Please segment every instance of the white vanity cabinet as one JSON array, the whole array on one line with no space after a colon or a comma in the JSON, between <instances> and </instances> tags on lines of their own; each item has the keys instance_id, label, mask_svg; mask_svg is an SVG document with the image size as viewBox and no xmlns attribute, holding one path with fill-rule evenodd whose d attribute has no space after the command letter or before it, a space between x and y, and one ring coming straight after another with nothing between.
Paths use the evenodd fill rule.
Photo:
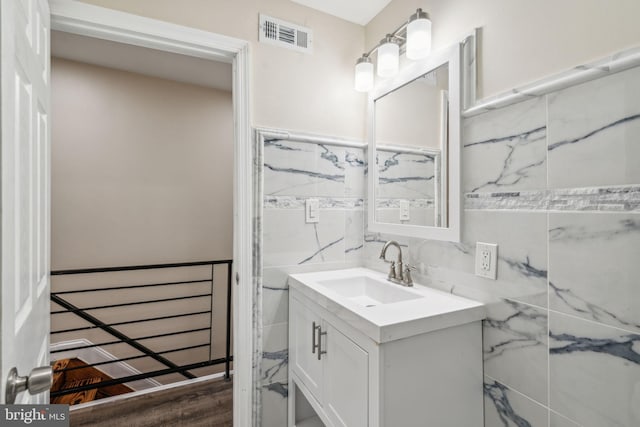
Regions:
<instances>
[{"instance_id":1,"label":"white vanity cabinet","mask_svg":"<svg viewBox=\"0 0 640 427\"><path fill-rule=\"evenodd\" d=\"M476 313L464 321L423 332L416 332L408 323L399 329L386 329L388 325L375 325L383 332L379 335L372 333L371 323L345 305L337 303L291 276L289 300L289 426L370 427L481 427L483 423L481 316ZM396 310L404 311L401 305Z\"/></svg>"},{"instance_id":2,"label":"white vanity cabinet","mask_svg":"<svg viewBox=\"0 0 640 427\"><path fill-rule=\"evenodd\" d=\"M298 383L304 386L306 391L317 405L321 406L324 414L334 426L366 427L368 419L367 409L368 399L368 353L320 316L315 309L297 298L291 301L290 310L290 356L291 370L297 378Z\"/></svg>"}]
</instances>

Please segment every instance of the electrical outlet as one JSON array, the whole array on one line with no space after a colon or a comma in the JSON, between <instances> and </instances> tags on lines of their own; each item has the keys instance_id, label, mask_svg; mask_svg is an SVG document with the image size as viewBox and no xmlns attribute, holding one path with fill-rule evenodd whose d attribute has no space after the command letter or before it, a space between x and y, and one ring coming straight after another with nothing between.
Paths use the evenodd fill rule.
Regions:
<instances>
[{"instance_id":1,"label":"electrical outlet","mask_svg":"<svg viewBox=\"0 0 640 427\"><path fill-rule=\"evenodd\" d=\"M497 244L493 244L478 242L477 241L476 246L475 274L479 276L495 280L497 279Z\"/></svg>"}]
</instances>

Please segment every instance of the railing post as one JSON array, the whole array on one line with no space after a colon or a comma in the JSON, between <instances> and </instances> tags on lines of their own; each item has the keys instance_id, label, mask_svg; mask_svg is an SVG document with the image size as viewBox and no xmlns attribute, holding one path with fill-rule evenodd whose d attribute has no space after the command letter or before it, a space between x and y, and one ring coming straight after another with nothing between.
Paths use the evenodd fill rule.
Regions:
<instances>
[{"instance_id":1,"label":"railing post","mask_svg":"<svg viewBox=\"0 0 640 427\"><path fill-rule=\"evenodd\" d=\"M226 347L225 370L225 379L230 380L230 374L231 332L231 325L232 293L232 261L227 266L228 270L227 279L227 289L226 324Z\"/></svg>"},{"instance_id":2,"label":"railing post","mask_svg":"<svg viewBox=\"0 0 640 427\"><path fill-rule=\"evenodd\" d=\"M209 345L209 360L213 359L212 358L213 337L213 311L214 289L214 278L215 264L211 264L211 285L210 308L210 322Z\"/></svg>"}]
</instances>

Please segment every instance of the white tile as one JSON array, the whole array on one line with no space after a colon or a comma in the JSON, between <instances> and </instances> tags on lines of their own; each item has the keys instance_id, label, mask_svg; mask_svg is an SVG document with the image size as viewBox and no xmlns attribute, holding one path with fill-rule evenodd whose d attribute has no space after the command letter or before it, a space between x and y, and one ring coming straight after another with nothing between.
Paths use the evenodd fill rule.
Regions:
<instances>
[{"instance_id":1,"label":"white tile","mask_svg":"<svg viewBox=\"0 0 640 427\"><path fill-rule=\"evenodd\" d=\"M350 261L361 261L364 255L364 213L363 208L345 211L345 260Z\"/></svg>"},{"instance_id":2,"label":"white tile","mask_svg":"<svg viewBox=\"0 0 640 427\"><path fill-rule=\"evenodd\" d=\"M552 311L549 318L550 324L550 408L587 427L617 426L626 427L640 426L640 335L557 313Z\"/></svg>"},{"instance_id":3,"label":"white tile","mask_svg":"<svg viewBox=\"0 0 640 427\"><path fill-rule=\"evenodd\" d=\"M418 266L441 267L466 273L473 274L475 267L474 259L476 242L494 243L498 244L497 281L478 277L472 285L497 298L506 298L543 307L547 306L547 240L545 231L547 227L547 213L533 213L494 211L466 211L463 217L463 241L459 243L440 242L429 240L411 240L409 246L409 259L412 264ZM454 283L463 287L465 283Z\"/></svg>"},{"instance_id":4,"label":"white tile","mask_svg":"<svg viewBox=\"0 0 640 427\"><path fill-rule=\"evenodd\" d=\"M346 148L344 152L345 156L344 165L345 163L345 197L353 197L364 198L365 196L366 184L365 173L367 166L367 161L365 152L363 149L353 148Z\"/></svg>"},{"instance_id":5,"label":"white tile","mask_svg":"<svg viewBox=\"0 0 640 427\"><path fill-rule=\"evenodd\" d=\"M345 180L344 149L339 147L292 141L275 140L265 142L264 151L264 192L265 196L278 195L316 197L344 197Z\"/></svg>"},{"instance_id":6,"label":"white tile","mask_svg":"<svg viewBox=\"0 0 640 427\"><path fill-rule=\"evenodd\" d=\"M550 410L550 427L580 427L580 424L576 423L565 417Z\"/></svg>"},{"instance_id":7,"label":"white tile","mask_svg":"<svg viewBox=\"0 0 640 427\"><path fill-rule=\"evenodd\" d=\"M640 145L638 141L640 137L640 67L632 69L569 88L548 96L549 188L558 188L632 184L640 183Z\"/></svg>"},{"instance_id":8,"label":"white tile","mask_svg":"<svg viewBox=\"0 0 640 427\"><path fill-rule=\"evenodd\" d=\"M316 144L280 140L266 141L263 152L264 170L264 195L288 195L311 196L316 196L317 173L315 169L316 153Z\"/></svg>"},{"instance_id":9,"label":"white tile","mask_svg":"<svg viewBox=\"0 0 640 427\"><path fill-rule=\"evenodd\" d=\"M433 198L434 194L434 165L432 156L410 154L396 153L388 151L378 151L378 176L377 197L384 198L400 198L404 199L423 198Z\"/></svg>"},{"instance_id":10,"label":"white tile","mask_svg":"<svg viewBox=\"0 0 640 427\"><path fill-rule=\"evenodd\" d=\"M288 321L288 297L289 295L287 282L288 274L280 268L264 268L263 273L262 304L262 312L263 326L268 326Z\"/></svg>"},{"instance_id":11,"label":"white tile","mask_svg":"<svg viewBox=\"0 0 640 427\"><path fill-rule=\"evenodd\" d=\"M463 148L462 152L463 180L463 192L492 191L506 191L540 189L546 189L546 106L544 97L516 104L463 120Z\"/></svg>"},{"instance_id":12,"label":"white tile","mask_svg":"<svg viewBox=\"0 0 640 427\"><path fill-rule=\"evenodd\" d=\"M316 171L319 175L318 176L316 195L320 197L344 197L345 193L346 168L345 161L345 148L341 147L319 144L316 148Z\"/></svg>"},{"instance_id":13,"label":"white tile","mask_svg":"<svg viewBox=\"0 0 640 427\"><path fill-rule=\"evenodd\" d=\"M547 380L548 356L547 311L530 306L506 300L487 305L487 317L483 322L483 353L485 374L515 389L542 404L548 404Z\"/></svg>"},{"instance_id":14,"label":"white tile","mask_svg":"<svg viewBox=\"0 0 640 427\"><path fill-rule=\"evenodd\" d=\"M550 266L549 273L550 287L549 294L550 308L561 312L640 333L640 288L638 280L640 273L640 214L569 213L563 214L550 214L549 225L549 250Z\"/></svg>"},{"instance_id":15,"label":"white tile","mask_svg":"<svg viewBox=\"0 0 640 427\"><path fill-rule=\"evenodd\" d=\"M320 223L305 223L304 209L265 209L263 215L263 263L265 267L304 264L313 264L328 262L345 261L345 244L344 240L345 224L344 210L328 210L320 209Z\"/></svg>"},{"instance_id":16,"label":"white tile","mask_svg":"<svg viewBox=\"0 0 640 427\"><path fill-rule=\"evenodd\" d=\"M516 392L504 385L494 380L489 377L485 376L484 392L485 414L485 427L548 427L548 409L534 401Z\"/></svg>"},{"instance_id":17,"label":"white tile","mask_svg":"<svg viewBox=\"0 0 640 427\"><path fill-rule=\"evenodd\" d=\"M286 382L288 377L288 322L263 327L263 340L262 375L261 382L263 385L277 382Z\"/></svg>"},{"instance_id":18,"label":"white tile","mask_svg":"<svg viewBox=\"0 0 640 427\"><path fill-rule=\"evenodd\" d=\"M288 384L277 382L262 387L262 411L261 418L257 425L264 427L285 427L287 424L287 407Z\"/></svg>"}]
</instances>

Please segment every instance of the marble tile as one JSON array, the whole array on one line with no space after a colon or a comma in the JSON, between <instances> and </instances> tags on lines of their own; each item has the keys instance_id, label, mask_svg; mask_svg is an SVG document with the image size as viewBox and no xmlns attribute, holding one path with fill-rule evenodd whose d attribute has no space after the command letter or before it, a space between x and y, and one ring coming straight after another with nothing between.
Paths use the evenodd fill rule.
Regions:
<instances>
[{"instance_id":1,"label":"marble tile","mask_svg":"<svg viewBox=\"0 0 640 427\"><path fill-rule=\"evenodd\" d=\"M304 196L308 197L317 196L323 196L344 197L345 183L344 148L289 140L266 140L264 146L264 194L268 196L273 195Z\"/></svg>"},{"instance_id":2,"label":"marble tile","mask_svg":"<svg viewBox=\"0 0 640 427\"><path fill-rule=\"evenodd\" d=\"M461 243L440 242L429 240L412 240L409 244L408 259L410 263L422 269L423 266L441 267L466 273L473 274L475 269L475 252L476 242L498 243L497 281L478 277L473 285L496 298L505 298L542 307L547 307L547 240L545 230L547 230L547 213L488 211L467 211L463 217L463 238Z\"/></svg>"},{"instance_id":3,"label":"marble tile","mask_svg":"<svg viewBox=\"0 0 640 427\"><path fill-rule=\"evenodd\" d=\"M280 268L265 268L263 272L262 297L262 312L263 326L268 326L288 321L288 299L289 295L287 279L289 274Z\"/></svg>"},{"instance_id":4,"label":"marble tile","mask_svg":"<svg viewBox=\"0 0 640 427\"><path fill-rule=\"evenodd\" d=\"M549 320L550 324L549 336L550 354L549 366L550 370L550 408L560 413L586 427L598 427L607 426L632 427L640 425L640 335L627 331L602 325L551 311Z\"/></svg>"},{"instance_id":5,"label":"marble tile","mask_svg":"<svg viewBox=\"0 0 640 427\"><path fill-rule=\"evenodd\" d=\"M261 383L264 385L276 382L286 382L288 378L288 322L263 327L263 339L262 343L263 347Z\"/></svg>"},{"instance_id":6,"label":"marble tile","mask_svg":"<svg viewBox=\"0 0 640 427\"><path fill-rule=\"evenodd\" d=\"M548 424L548 409L532 400L487 376L485 376L484 391L485 417L484 427L546 427Z\"/></svg>"},{"instance_id":7,"label":"marble tile","mask_svg":"<svg viewBox=\"0 0 640 427\"><path fill-rule=\"evenodd\" d=\"M285 382L276 382L262 387L262 402L261 419L254 425L259 425L262 427L283 427L287 426L287 408L288 384Z\"/></svg>"},{"instance_id":8,"label":"marble tile","mask_svg":"<svg viewBox=\"0 0 640 427\"><path fill-rule=\"evenodd\" d=\"M364 209L353 209L345 212L345 261L361 261L364 255Z\"/></svg>"},{"instance_id":9,"label":"marble tile","mask_svg":"<svg viewBox=\"0 0 640 427\"><path fill-rule=\"evenodd\" d=\"M483 322L483 348L484 370L485 374L543 404L548 403L547 380L548 354L547 311L512 301L505 300L500 302L487 305L487 317Z\"/></svg>"},{"instance_id":10,"label":"marble tile","mask_svg":"<svg viewBox=\"0 0 640 427\"><path fill-rule=\"evenodd\" d=\"M309 197L299 196L266 196L263 200L263 205L264 209L304 209L306 205L306 202ZM349 209L362 208L364 204L364 200L360 198L332 197L314 197L313 198L318 200L319 208L324 209Z\"/></svg>"},{"instance_id":11,"label":"marble tile","mask_svg":"<svg viewBox=\"0 0 640 427\"><path fill-rule=\"evenodd\" d=\"M549 201L549 210L554 211L596 211L603 212L607 211L612 212L640 212L640 185L632 185L628 186L600 187L578 188L547 190L550 194Z\"/></svg>"},{"instance_id":12,"label":"marble tile","mask_svg":"<svg viewBox=\"0 0 640 427\"><path fill-rule=\"evenodd\" d=\"M400 207L387 207L385 208L376 208L376 212L375 217L376 222L385 223L395 224L406 223L400 220Z\"/></svg>"},{"instance_id":13,"label":"marble tile","mask_svg":"<svg viewBox=\"0 0 640 427\"><path fill-rule=\"evenodd\" d=\"M611 53L605 57L592 62L581 64L559 73L554 74L492 96L487 97L477 104L463 112L464 117L471 117L486 111L490 111L527 100L534 96L540 96L611 74L640 65L640 47L633 47L620 51ZM476 65L471 62L472 68Z\"/></svg>"},{"instance_id":14,"label":"marble tile","mask_svg":"<svg viewBox=\"0 0 640 427\"><path fill-rule=\"evenodd\" d=\"M268 267L285 265L308 264L336 261L344 261L345 255L345 215L344 210L320 210L320 218L319 223L305 223L304 209L265 209L263 215L263 243L264 247L263 257L264 267Z\"/></svg>"},{"instance_id":15,"label":"marble tile","mask_svg":"<svg viewBox=\"0 0 640 427\"><path fill-rule=\"evenodd\" d=\"M585 212L589 211L608 212L640 212L640 186L636 185L629 186L597 187L545 190L499 192L489 193L466 193L464 205L465 209L484 210L529 210L552 211L576 211Z\"/></svg>"},{"instance_id":16,"label":"marble tile","mask_svg":"<svg viewBox=\"0 0 640 427\"><path fill-rule=\"evenodd\" d=\"M549 188L555 188L633 184L640 184L640 164L637 160L640 156L640 96L640 66L632 69L608 76L566 89L548 96L548 169Z\"/></svg>"},{"instance_id":17,"label":"marble tile","mask_svg":"<svg viewBox=\"0 0 640 427\"><path fill-rule=\"evenodd\" d=\"M528 190L546 188L546 107L544 97L531 100L463 120L462 147L463 192Z\"/></svg>"},{"instance_id":18,"label":"marble tile","mask_svg":"<svg viewBox=\"0 0 640 427\"><path fill-rule=\"evenodd\" d=\"M550 411L550 420L549 427L580 427L580 424L577 423L563 416L552 411Z\"/></svg>"},{"instance_id":19,"label":"marble tile","mask_svg":"<svg viewBox=\"0 0 640 427\"><path fill-rule=\"evenodd\" d=\"M409 209L409 220L400 220L400 207L394 207L376 208L376 221L383 223L427 226L434 226L435 222L435 211L433 206L429 208L421 207L415 207L411 206Z\"/></svg>"},{"instance_id":20,"label":"marble tile","mask_svg":"<svg viewBox=\"0 0 640 427\"><path fill-rule=\"evenodd\" d=\"M354 197L363 198L365 197L366 185L365 173L367 168L367 160L365 150L357 148L345 148L344 152L345 178L345 197Z\"/></svg>"},{"instance_id":21,"label":"marble tile","mask_svg":"<svg viewBox=\"0 0 640 427\"><path fill-rule=\"evenodd\" d=\"M378 170L378 180L377 197L382 198L398 198L403 199L426 198L433 198L435 193L434 157L430 155L399 153L385 150L377 152Z\"/></svg>"},{"instance_id":22,"label":"marble tile","mask_svg":"<svg viewBox=\"0 0 640 427\"><path fill-rule=\"evenodd\" d=\"M318 180L316 195L322 197L345 196L346 165L345 160L345 148L323 144L317 144L316 149L317 158L316 163L316 169L322 179ZM327 177L331 177L329 180ZM336 177L342 177L341 179Z\"/></svg>"},{"instance_id":23,"label":"marble tile","mask_svg":"<svg viewBox=\"0 0 640 427\"><path fill-rule=\"evenodd\" d=\"M640 214L607 214L555 213L549 215L549 300L550 308L568 314L640 333L640 288L638 280L640 274Z\"/></svg>"}]
</instances>

